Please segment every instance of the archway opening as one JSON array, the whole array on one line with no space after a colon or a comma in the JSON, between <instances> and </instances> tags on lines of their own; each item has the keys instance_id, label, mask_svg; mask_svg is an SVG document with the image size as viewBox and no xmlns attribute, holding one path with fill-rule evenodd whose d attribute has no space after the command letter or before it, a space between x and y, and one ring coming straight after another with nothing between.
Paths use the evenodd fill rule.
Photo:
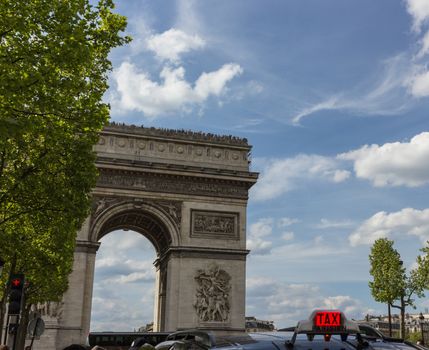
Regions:
<instances>
[{"instance_id":1,"label":"archway opening","mask_svg":"<svg viewBox=\"0 0 429 350\"><path fill-rule=\"evenodd\" d=\"M132 331L146 328L153 322L154 318L155 285L156 273L153 263L157 256L156 247L143 235L133 230L115 230L101 237L99 241L101 243L96 257L91 316L91 331Z\"/></svg>"}]
</instances>

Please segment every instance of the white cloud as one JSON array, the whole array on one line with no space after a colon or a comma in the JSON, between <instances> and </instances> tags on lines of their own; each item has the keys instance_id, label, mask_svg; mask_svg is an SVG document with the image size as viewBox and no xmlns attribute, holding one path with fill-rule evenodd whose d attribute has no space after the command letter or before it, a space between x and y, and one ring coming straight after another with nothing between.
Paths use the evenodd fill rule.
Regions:
<instances>
[{"instance_id":1,"label":"white cloud","mask_svg":"<svg viewBox=\"0 0 429 350\"><path fill-rule=\"evenodd\" d=\"M153 20L148 12L143 11L137 16L132 16L128 18L128 27L132 33L132 40L129 45L126 46L130 48L130 55L138 55L143 51L147 50L147 40L152 34L152 30L150 24Z\"/></svg>"},{"instance_id":2,"label":"white cloud","mask_svg":"<svg viewBox=\"0 0 429 350\"><path fill-rule=\"evenodd\" d=\"M139 234L133 231L115 231L101 238L101 246L97 253L95 268L94 293L91 322L91 330L131 331L153 320L155 277L155 270L153 263L155 256L155 250L148 241Z\"/></svg>"},{"instance_id":3,"label":"white cloud","mask_svg":"<svg viewBox=\"0 0 429 350\"><path fill-rule=\"evenodd\" d=\"M252 189L252 195L255 200L266 200L275 198L297 187L301 182L311 180L322 180L334 182L338 182L343 181L348 178L349 172L344 170L338 169L338 162L332 158L315 155L299 155L293 158L260 160L254 159L255 164L261 163L263 167L258 183ZM339 170L342 175L338 176Z\"/></svg>"},{"instance_id":4,"label":"white cloud","mask_svg":"<svg viewBox=\"0 0 429 350\"><path fill-rule=\"evenodd\" d=\"M324 241L324 237L321 235L319 235L315 237L314 238L313 240L315 244L319 245L323 243Z\"/></svg>"},{"instance_id":5,"label":"white cloud","mask_svg":"<svg viewBox=\"0 0 429 350\"><path fill-rule=\"evenodd\" d=\"M199 100L203 100L207 99L210 95L219 96L222 92L227 82L233 78L243 73L242 69L239 65L230 63L231 64L226 64L220 69L216 71L207 73L205 72L200 75L195 84L195 93L198 97Z\"/></svg>"},{"instance_id":6,"label":"white cloud","mask_svg":"<svg viewBox=\"0 0 429 350\"><path fill-rule=\"evenodd\" d=\"M429 96L429 71L425 71L415 75L410 79L409 86L410 93L415 97L425 97Z\"/></svg>"},{"instance_id":7,"label":"white cloud","mask_svg":"<svg viewBox=\"0 0 429 350\"><path fill-rule=\"evenodd\" d=\"M294 238L294 232L290 231L286 231L288 232L284 232L281 237L282 237L282 240L287 241L293 240Z\"/></svg>"},{"instance_id":8,"label":"white cloud","mask_svg":"<svg viewBox=\"0 0 429 350\"><path fill-rule=\"evenodd\" d=\"M342 311L347 315L358 315L362 316L367 314L366 309L361 303L361 302L349 296L340 295L338 296L330 296L323 299L323 304L322 308L327 309L338 309Z\"/></svg>"},{"instance_id":9,"label":"white cloud","mask_svg":"<svg viewBox=\"0 0 429 350\"><path fill-rule=\"evenodd\" d=\"M109 256L114 256L113 252L120 250L126 250L131 248L136 249L147 252L148 251L153 251L155 249L148 239L146 239L143 235L133 231L117 230L119 231L115 231L115 234L110 234L102 238L100 241L103 247L103 251L109 251Z\"/></svg>"},{"instance_id":10,"label":"white cloud","mask_svg":"<svg viewBox=\"0 0 429 350\"><path fill-rule=\"evenodd\" d=\"M343 110L362 115L397 115L407 109L412 103L406 93L406 89L409 83L411 77L415 75L416 67L410 63L411 58L409 54L403 53L395 56L382 62L382 66L381 73L374 79L359 85L359 87L342 93L338 93L327 97L320 102L313 103L303 108L292 117L292 124L299 125L302 119L318 112L328 110Z\"/></svg>"},{"instance_id":11,"label":"white cloud","mask_svg":"<svg viewBox=\"0 0 429 350\"><path fill-rule=\"evenodd\" d=\"M428 30L420 42L421 46L421 48L420 50L415 57L420 58L422 57L429 52L429 32Z\"/></svg>"},{"instance_id":12,"label":"white cloud","mask_svg":"<svg viewBox=\"0 0 429 350\"><path fill-rule=\"evenodd\" d=\"M398 212L388 213L382 211L375 214L360 225L349 237L349 241L352 246L355 246L365 244L372 244L377 238L392 237L402 237L404 234L417 236L423 243L429 239L429 209L419 210L411 208L405 208Z\"/></svg>"},{"instance_id":13,"label":"white cloud","mask_svg":"<svg viewBox=\"0 0 429 350\"><path fill-rule=\"evenodd\" d=\"M275 283L273 282L275 281L271 278L265 277L254 277L246 279L246 286L250 289L254 288L258 288L263 287L267 285Z\"/></svg>"},{"instance_id":14,"label":"white cloud","mask_svg":"<svg viewBox=\"0 0 429 350\"><path fill-rule=\"evenodd\" d=\"M428 21L429 15L429 2L426 0L406 0L407 5L407 9L413 18L413 30L417 31L418 32L420 31L423 24Z\"/></svg>"},{"instance_id":15,"label":"white cloud","mask_svg":"<svg viewBox=\"0 0 429 350\"><path fill-rule=\"evenodd\" d=\"M247 278L247 303L246 308L258 315L258 317L275 321L275 325L279 327L291 326L296 325L297 321L307 319L313 310L320 308L340 309L345 313L347 318L361 318L368 313L368 309L358 300L346 295L325 295L318 285L312 284L289 284L262 277Z\"/></svg>"},{"instance_id":16,"label":"white cloud","mask_svg":"<svg viewBox=\"0 0 429 350\"><path fill-rule=\"evenodd\" d=\"M309 107L307 107L303 109L295 115L292 119L292 123L298 126L301 120L301 119L312 114L325 110L331 110L340 109L341 107L341 103L339 103L339 98L336 96L331 96L326 100L315 104Z\"/></svg>"},{"instance_id":17,"label":"white cloud","mask_svg":"<svg viewBox=\"0 0 429 350\"><path fill-rule=\"evenodd\" d=\"M96 273L99 278L98 282L99 284L108 285L112 283L129 283L139 281L154 281L155 277L155 272L152 260L145 260L125 259L121 256L102 256L96 259Z\"/></svg>"},{"instance_id":18,"label":"white cloud","mask_svg":"<svg viewBox=\"0 0 429 350\"><path fill-rule=\"evenodd\" d=\"M296 223L299 223L300 221L300 220L295 218L283 217L282 219L281 217L278 223L278 226L281 227L285 227L290 226Z\"/></svg>"},{"instance_id":19,"label":"white cloud","mask_svg":"<svg viewBox=\"0 0 429 350\"><path fill-rule=\"evenodd\" d=\"M273 218L263 218L254 223L250 225L248 234L247 239L247 249L250 249L252 255L262 255L270 253L272 246L272 242L264 239L266 237L272 235L273 222Z\"/></svg>"},{"instance_id":20,"label":"white cloud","mask_svg":"<svg viewBox=\"0 0 429 350\"><path fill-rule=\"evenodd\" d=\"M95 291L95 295L92 302L91 327L91 331L104 331L108 330L115 331L132 331L152 321L153 317L153 310L154 290L145 287L145 291L150 297L146 300L141 299L139 300L133 298L136 303L137 301L140 307L135 307L135 304L130 303L130 295L124 295L120 296L116 294L110 295L102 295L100 290L96 287Z\"/></svg>"},{"instance_id":21,"label":"white cloud","mask_svg":"<svg viewBox=\"0 0 429 350\"><path fill-rule=\"evenodd\" d=\"M349 220L345 220L339 221L331 220L324 218L323 217L320 221L320 223L316 225L316 228L322 229L337 228L342 228L349 227L353 225L353 222Z\"/></svg>"},{"instance_id":22,"label":"white cloud","mask_svg":"<svg viewBox=\"0 0 429 350\"><path fill-rule=\"evenodd\" d=\"M175 26L179 28L188 32L196 33L197 32L201 32L203 26L202 26L197 9L197 5L195 0L179 0L176 2L177 10L177 17Z\"/></svg>"},{"instance_id":23,"label":"white cloud","mask_svg":"<svg viewBox=\"0 0 429 350\"><path fill-rule=\"evenodd\" d=\"M197 35L190 35L180 30L172 28L163 33L150 36L147 41L147 48L155 53L158 58L176 63L180 61L180 55L190 51L204 48L205 42L202 38Z\"/></svg>"},{"instance_id":24,"label":"white cloud","mask_svg":"<svg viewBox=\"0 0 429 350\"><path fill-rule=\"evenodd\" d=\"M336 183L338 183L342 182L346 180L350 177L350 172L346 170L336 170L334 173L333 181Z\"/></svg>"},{"instance_id":25,"label":"white cloud","mask_svg":"<svg viewBox=\"0 0 429 350\"><path fill-rule=\"evenodd\" d=\"M147 116L152 118L161 115L170 114L180 112L189 112L195 106L201 106L209 97L214 96L218 97L225 92L226 84L235 77L242 73L242 69L239 65L231 63L224 65L216 71L202 74L197 80L194 88L185 78L185 69L182 67L173 68L167 66L163 68L160 74L161 83L151 80L148 74L140 71L136 68L134 64L127 62L123 62L119 68L113 72L113 77L117 85L117 90L120 96L117 102L119 110L129 111L133 110L142 112Z\"/></svg>"},{"instance_id":26,"label":"white cloud","mask_svg":"<svg viewBox=\"0 0 429 350\"><path fill-rule=\"evenodd\" d=\"M313 241L287 244L275 247L271 252L270 257L276 260L281 257L284 262L289 264L302 262L314 261L315 258L321 258L325 257L329 258L335 257L337 258L341 255L348 255L350 250L345 247L341 247L338 243L334 245L330 244L331 243L325 244L322 236L316 236Z\"/></svg>"},{"instance_id":27,"label":"white cloud","mask_svg":"<svg viewBox=\"0 0 429 350\"><path fill-rule=\"evenodd\" d=\"M121 284L128 283L132 283L144 281L154 281L154 274L151 269L141 272L133 272L127 275L122 275L115 277L109 278L103 281L103 283Z\"/></svg>"},{"instance_id":28,"label":"white cloud","mask_svg":"<svg viewBox=\"0 0 429 350\"><path fill-rule=\"evenodd\" d=\"M354 169L357 177L371 181L373 185L378 187L389 186L398 186L403 185L411 187L420 186L429 183L429 168L426 163L429 158L429 132L424 132L415 136L408 142L402 142L387 143L380 146L375 144L370 146L366 145L357 150L338 155L339 159L351 160L354 161Z\"/></svg>"}]
</instances>

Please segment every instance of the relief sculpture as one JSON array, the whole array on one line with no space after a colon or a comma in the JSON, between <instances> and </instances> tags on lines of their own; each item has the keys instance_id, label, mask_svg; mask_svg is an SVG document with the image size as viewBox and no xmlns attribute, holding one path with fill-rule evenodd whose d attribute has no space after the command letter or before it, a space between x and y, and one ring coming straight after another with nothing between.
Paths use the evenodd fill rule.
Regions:
<instances>
[{"instance_id":1,"label":"relief sculpture","mask_svg":"<svg viewBox=\"0 0 429 350\"><path fill-rule=\"evenodd\" d=\"M195 219L194 228L195 232L202 232L221 233L230 234L234 233L234 217L214 216L208 216L199 214L195 214Z\"/></svg>"},{"instance_id":2,"label":"relief sculpture","mask_svg":"<svg viewBox=\"0 0 429 350\"><path fill-rule=\"evenodd\" d=\"M63 302L54 302L50 301L48 302L42 303L38 303L36 308L42 317L49 317L60 320L63 312Z\"/></svg>"},{"instance_id":3,"label":"relief sculpture","mask_svg":"<svg viewBox=\"0 0 429 350\"><path fill-rule=\"evenodd\" d=\"M198 237L203 237L223 239L237 239L238 235L238 213L204 211L192 210L192 229L191 236Z\"/></svg>"},{"instance_id":4,"label":"relief sculpture","mask_svg":"<svg viewBox=\"0 0 429 350\"><path fill-rule=\"evenodd\" d=\"M228 321L230 312L230 292L231 288L230 281L231 277L227 272L221 269L217 265L213 265L205 270L198 270L197 275L195 279L198 285L197 287L196 300L194 304L195 309L200 321L205 322L224 322Z\"/></svg>"}]
</instances>

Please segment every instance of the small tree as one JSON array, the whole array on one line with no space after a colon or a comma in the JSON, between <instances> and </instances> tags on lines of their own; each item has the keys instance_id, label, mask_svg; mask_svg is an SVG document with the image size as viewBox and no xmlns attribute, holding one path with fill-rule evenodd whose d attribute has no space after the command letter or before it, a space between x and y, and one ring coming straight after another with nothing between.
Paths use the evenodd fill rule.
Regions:
<instances>
[{"instance_id":1,"label":"small tree","mask_svg":"<svg viewBox=\"0 0 429 350\"><path fill-rule=\"evenodd\" d=\"M417 257L417 267L411 270L409 274L407 275L399 254L393 247L393 241L383 238L375 241L371 250L370 259L371 266L370 273L373 277L373 281L368 283L372 294L376 301L387 303L391 306L400 310L401 337L405 338L405 312L407 306L415 307L415 297L424 297L424 290L429 287L429 247L421 249L426 255ZM398 300L400 304L393 304Z\"/></svg>"},{"instance_id":2,"label":"small tree","mask_svg":"<svg viewBox=\"0 0 429 350\"><path fill-rule=\"evenodd\" d=\"M390 306L392 306L393 302L399 298L405 288L405 271L402 265L399 253L393 248L393 242L385 238L382 238L375 241L369 256L370 264L370 273L374 280L369 282L371 293L375 300L387 304L389 311L389 330L391 334L391 323Z\"/></svg>"}]
</instances>

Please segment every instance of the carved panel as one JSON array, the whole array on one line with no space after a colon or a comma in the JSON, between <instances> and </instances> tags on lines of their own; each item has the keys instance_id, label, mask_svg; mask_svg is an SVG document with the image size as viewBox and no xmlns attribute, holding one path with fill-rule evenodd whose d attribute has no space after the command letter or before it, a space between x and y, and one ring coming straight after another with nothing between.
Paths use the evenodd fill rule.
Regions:
<instances>
[{"instance_id":1,"label":"carved panel","mask_svg":"<svg viewBox=\"0 0 429 350\"><path fill-rule=\"evenodd\" d=\"M228 239L239 239L239 213L229 212L207 211L191 210L191 237Z\"/></svg>"},{"instance_id":2,"label":"carved panel","mask_svg":"<svg viewBox=\"0 0 429 350\"><path fill-rule=\"evenodd\" d=\"M36 311L44 318L50 318L58 320L60 320L62 316L63 312L63 307L64 303L62 302L58 302L48 301L50 302L38 303L36 307Z\"/></svg>"},{"instance_id":3,"label":"carved panel","mask_svg":"<svg viewBox=\"0 0 429 350\"><path fill-rule=\"evenodd\" d=\"M150 173L142 173L127 171L116 171L104 169L100 169L100 175L98 179L97 186L102 187L136 189L154 192L172 193L196 195L222 197L248 199L248 184L236 181L212 181L201 178L170 176L162 176Z\"/></svg>"},{"instance_id":4,"label":"carved panel","mask_svg":"<svg viewBox=\"0 0 429 350\"><path fill-rule=\"evenodd\" d=\"M213 264L204 270L198 270L195 279L197 283L196 296L195 301L193 305L195 309L200 322L226 322L229 320L230 310L230 302L231 278L228 273L215 264Z\"/></svg>"}]
</instances>

